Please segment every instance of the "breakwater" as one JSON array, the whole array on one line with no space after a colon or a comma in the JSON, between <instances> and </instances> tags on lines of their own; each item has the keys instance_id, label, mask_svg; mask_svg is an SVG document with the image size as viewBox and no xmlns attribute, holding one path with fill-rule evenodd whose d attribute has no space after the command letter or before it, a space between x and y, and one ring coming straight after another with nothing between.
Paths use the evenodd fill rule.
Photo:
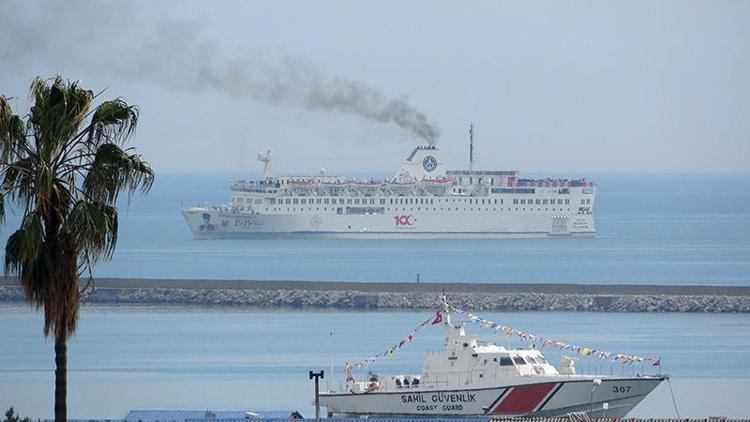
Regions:
<instances>
[{"instance_id":1,"label":"breakwater","mask_svg":"<svg viewBox=\"0 0 750 422\"><path fill-rule=\"evenodd\" d=\"M669 286L647 285L530 284L434 283L359 283L282 281L203 280L124 279L96 279L96 290L85 299L89 303L183 305L224 305L256 307L360 309L391 309L395 310L418 309L434 309L439 302L444 291L454 305L468 309L502 311L583 311L608 312L750 312L750 286ZM23 301L23 293L15 280L6 278L0 280L0 301Z\"/></svg>"}]
</instances>

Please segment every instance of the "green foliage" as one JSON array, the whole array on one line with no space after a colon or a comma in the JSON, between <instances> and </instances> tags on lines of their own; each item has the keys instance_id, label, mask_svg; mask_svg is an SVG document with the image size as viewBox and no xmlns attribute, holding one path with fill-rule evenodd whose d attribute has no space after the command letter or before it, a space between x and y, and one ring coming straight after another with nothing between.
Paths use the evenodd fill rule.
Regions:
<instances>
[{"instance_id":1,"label":"green foliage","mask_svg":"<svg viewBox=\"0 0 750 422\"><path fill-rule=\"evenodd\" d=\"M22 419L21 420L20 415L16 414L13 407L10 407L5 413L5 419L2 420L2 422L31 422L30 418L26 417Z\"/></svg>"}]
</instances>

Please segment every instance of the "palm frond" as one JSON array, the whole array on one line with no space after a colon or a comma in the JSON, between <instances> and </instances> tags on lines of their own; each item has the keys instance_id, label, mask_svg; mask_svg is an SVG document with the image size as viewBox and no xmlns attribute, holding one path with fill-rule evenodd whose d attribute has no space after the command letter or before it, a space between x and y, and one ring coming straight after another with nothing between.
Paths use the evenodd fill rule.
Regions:
<instances>
[{"instance_id":1,"label":"palm frond","mask_svg":"<svg viewBox=\"0 0 750 422\"><path fill-rule=\"evenodd\" d=\"M97 148L91 167L83 182L83 190L94 200L111 204L115 203L120 192L126 189L130 196L140 189L144 193L151 189L154 179L154 173L148 163L144 161L139 154L129 154L118 145L111 143L104 143Z\"/></svg>"},{"instance_id":2,"label":"palm frond","mask_svg":"<svg viewBox=\"0 0 750 422\"><path fill-rule=\"evenodd\" d=\"M19 275L24 285L24 273L28 274L29 271L34 271L34 267L38 264L40 256L45 246L45 242L44 229L41 217L38 213L32 212L25 216L19 229L14 232L8 239L5 250L5 255L4 268L6 275ZM32 288L25 290L30 291L36 290ZM29 280L31 284L36 283L32 280ZM27 287L35 287L30 285Z\"/></svg>"},{"instance_id":3,"label":"palm frond","mask_svg":"<svg viewBox=\"0 0 750 422\"><path fill-rule=\"evenodd\" d=\"M128 105L122 99L118 99L102 102L96 109L92 116L91 122L88 128L88 142L98 145L104 142L112 142L122 144L133 134L137 125L139 113L137 106Z\"/></svg>"},{"instance_id":4,"label":"palm frond","mask_svg":"<svg viewBox=\"0 0 750 422\"><path fill-rule=\"evenodd\" d=\"M69 216L69 232L73 237L76 245L80 247L82 256L89 257L95 262L100 258L107 259L112 256L117 241L118 217L116 209L101 202L97 203L81 200L76 203Z\"/></svg>"},{"instance_id":5,"label":"palm frond","mask_svg":"<svg viewBox=\"0 0 750 422\"><path fill-rule=\"evenodd\" d=\"M26 138L26 129L23 120L20 116L14 114L10 105L8 97L0 96L0 161L7 162L16 159L19 154L23 149Z\"/></svg>"},{"instance_id":6,"label":"palm frond","mask_svg":"<svg viewBox=\"0 0 750 422\"><path fill-rule=\"evenodd\" d=\"M27 157L5 165L5 169L0 187L3 191L8 193L10 200L19 200L28 209L34 199L36 178L35 175L35 161L33 157Z\"/></svg>"},{"instance_id":7,"label":"palm frond","mask_svg":"<svg viewBox=\"0 0 750 422\"><path fill-rule=\"evenodd\" d=\"M63 149L79 132L93 101L93 92L79 88L77 82L68 82L58 76L54 79L46 81L38 78L33 81L31 90L35 98L35 102L30 111L30 122L33 126L37 141L37 151L47 162L52 162Z\"/></svg>"}]
</instances>

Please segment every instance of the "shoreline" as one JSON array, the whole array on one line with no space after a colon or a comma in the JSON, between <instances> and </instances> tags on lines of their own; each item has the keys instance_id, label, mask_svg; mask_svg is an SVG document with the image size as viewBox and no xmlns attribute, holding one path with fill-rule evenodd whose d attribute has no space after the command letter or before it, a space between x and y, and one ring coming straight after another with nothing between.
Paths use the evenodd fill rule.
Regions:
<instances>
[{"instance_id":1,"label":"shoreline","mask_svg":"<svg viewBox=\"0 0 750 422\"><path fill-rule=\"evenodd\" d=\"M199 280L116 278L99 278L95 280L96 291L85 299L88 303L178 305L229 305L259 308L373 310L388 310L433 309L441 300L442 292L448 294L452 303L462 308L489 311L574 311L597 312L681 312L750 313L750 286L695 286L596 284L561 284L509 283L505 284L471 283L337 282L307 281L221 280ZM14 278L0 278L0 302L19 302L24 300L23 293Z\"/></svg>"}]
</instances>

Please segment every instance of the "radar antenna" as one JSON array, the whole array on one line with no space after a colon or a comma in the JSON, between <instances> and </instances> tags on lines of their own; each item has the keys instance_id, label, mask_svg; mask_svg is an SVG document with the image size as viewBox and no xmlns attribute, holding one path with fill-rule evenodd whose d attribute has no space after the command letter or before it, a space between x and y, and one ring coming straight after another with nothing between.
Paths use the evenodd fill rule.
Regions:
<instances>
[{"instance_id":1,"label":"radar antenna","mask_svg":"<svg viewBox=\"0 0 750 422\"><path fill-rule=\"evenodd\" d=\"M267 150L265 153L263 152L258 153L257 160L264 163L263 178L267 180L273 179L271 164L271 150Z\"/></svg>"}]
</instances>

